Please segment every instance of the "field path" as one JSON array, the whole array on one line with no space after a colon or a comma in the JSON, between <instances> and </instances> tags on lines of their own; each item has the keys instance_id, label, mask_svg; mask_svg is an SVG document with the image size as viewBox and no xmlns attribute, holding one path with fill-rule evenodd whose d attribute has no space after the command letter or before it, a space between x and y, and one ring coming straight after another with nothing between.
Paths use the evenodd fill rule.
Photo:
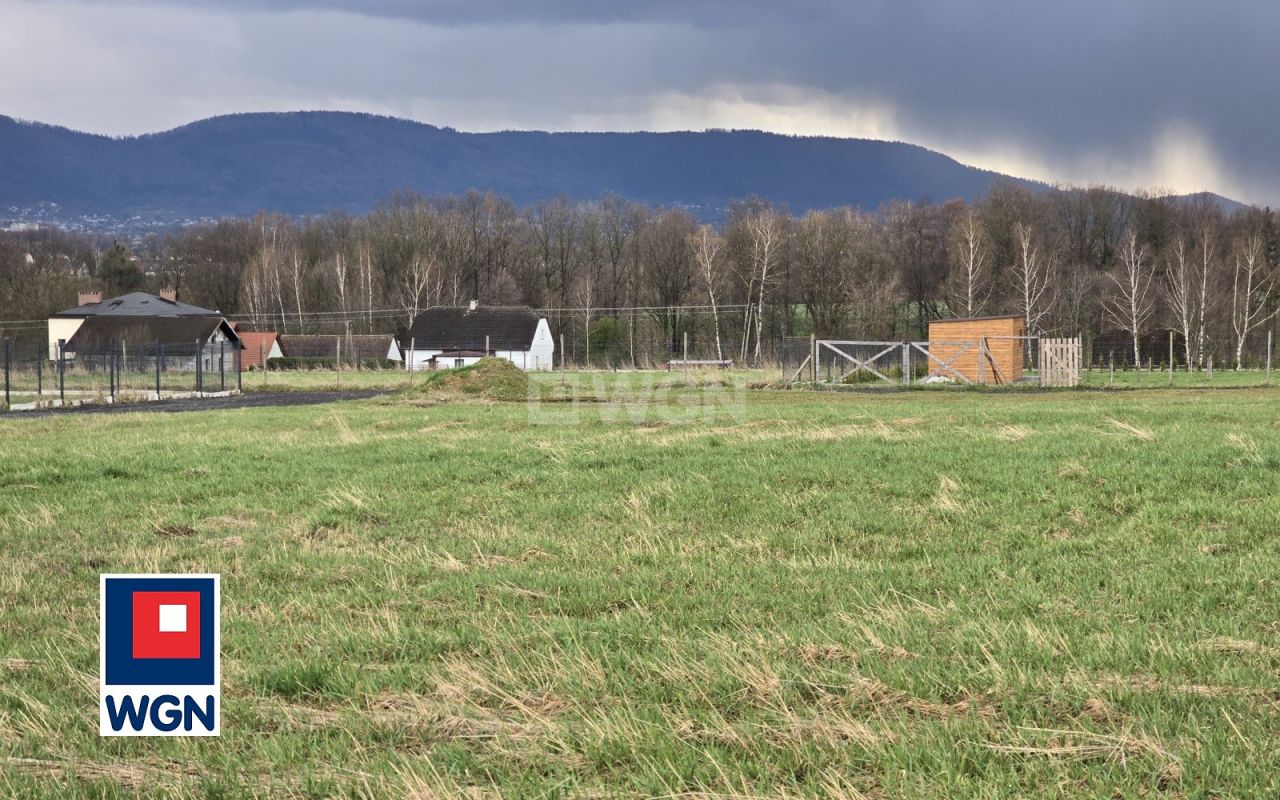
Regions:
<instances>
[{"instance_id":1,"label":"field path","mask_svg":"<svg viewBox=\"0 0 1280 800\"><path fill-rule=\"evenodd\" d=\"M159 412L168 413L251 408L301 406L365 399L385 394L386 390L252 392L229 397L195 398L183 398L146 402L109 404L90 404L45 410L14 412L7 416L13 418L33 418L69 414L113 414L137 412Z\"/></svg>"}]
</instances>

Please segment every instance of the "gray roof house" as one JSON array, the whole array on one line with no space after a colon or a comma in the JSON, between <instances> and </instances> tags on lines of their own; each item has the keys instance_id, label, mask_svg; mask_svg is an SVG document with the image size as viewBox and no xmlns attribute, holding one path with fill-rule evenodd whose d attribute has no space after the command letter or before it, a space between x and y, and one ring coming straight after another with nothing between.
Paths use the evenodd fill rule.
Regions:
<instances>
[{"instance_id":1,"label":"gray roof house","mask_svg":"<svg viewBox=\"0 0 1280 800\"><path fill-rule=\"evenodd\" d=\"M165 291L160 295L136 292L105 300L96 292L81 292L78 306L54 313L49 319L49 357L56 357L59 341L63 342L67 354L98 352L113 342L125 342L140 345L159 343L167 345L194 345L197 341L226 348L240 349L240 337L220 312L180 302L172 292Z\"/></svg>"}]
</instances>

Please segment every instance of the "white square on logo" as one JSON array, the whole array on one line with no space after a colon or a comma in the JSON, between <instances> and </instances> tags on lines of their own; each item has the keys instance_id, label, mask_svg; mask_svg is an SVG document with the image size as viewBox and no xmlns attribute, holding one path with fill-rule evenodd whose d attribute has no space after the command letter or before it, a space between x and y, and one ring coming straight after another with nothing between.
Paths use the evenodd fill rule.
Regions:
<instances>
[{"instance_id":1,"label":"white square on logo","mask_svg":"<svg viewBox=\"0 0 1280 800\"><path fill-rule=\"evenodd\" d=\"M159 621L158 628L159 632L187 632L187 606L179 604L175 605L160 604L159 609Z\"/></svg>"}]
</instances>

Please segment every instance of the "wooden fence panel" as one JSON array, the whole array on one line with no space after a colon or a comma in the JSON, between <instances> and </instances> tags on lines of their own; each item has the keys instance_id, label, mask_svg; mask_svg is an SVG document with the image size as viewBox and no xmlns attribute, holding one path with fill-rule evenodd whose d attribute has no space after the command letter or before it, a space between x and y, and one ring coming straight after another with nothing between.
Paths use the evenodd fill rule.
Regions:
<instances>
[{"instance_id":1,"label":"wooden fence panel","mask_svg":"<svg viewBox=\"0 0 1280 800\"><path fill-rule=\"evenodd\" d=\"M1082 350L1081 340L1079 336L1071 338L1044 338L1040 339L1039 366L1041 387L1071 387L1078 386L1081 380Z\"/></svg>"}]
</instances>

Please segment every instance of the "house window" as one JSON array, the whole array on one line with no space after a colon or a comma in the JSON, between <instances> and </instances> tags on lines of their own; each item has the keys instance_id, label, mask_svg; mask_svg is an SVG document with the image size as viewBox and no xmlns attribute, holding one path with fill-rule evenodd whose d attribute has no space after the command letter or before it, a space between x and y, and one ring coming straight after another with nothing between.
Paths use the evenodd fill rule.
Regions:
<instances>
[{"instance_id":1,"label":"house window","mask_svg":"<svg viewBox=\"0 0 1280 800\"><path fill-rule=\"evenodd\" d=\"M456 358L454 361L454 368L462 368L465 364L465 360L462 358Z\"/></svg>"}]
</instances>

